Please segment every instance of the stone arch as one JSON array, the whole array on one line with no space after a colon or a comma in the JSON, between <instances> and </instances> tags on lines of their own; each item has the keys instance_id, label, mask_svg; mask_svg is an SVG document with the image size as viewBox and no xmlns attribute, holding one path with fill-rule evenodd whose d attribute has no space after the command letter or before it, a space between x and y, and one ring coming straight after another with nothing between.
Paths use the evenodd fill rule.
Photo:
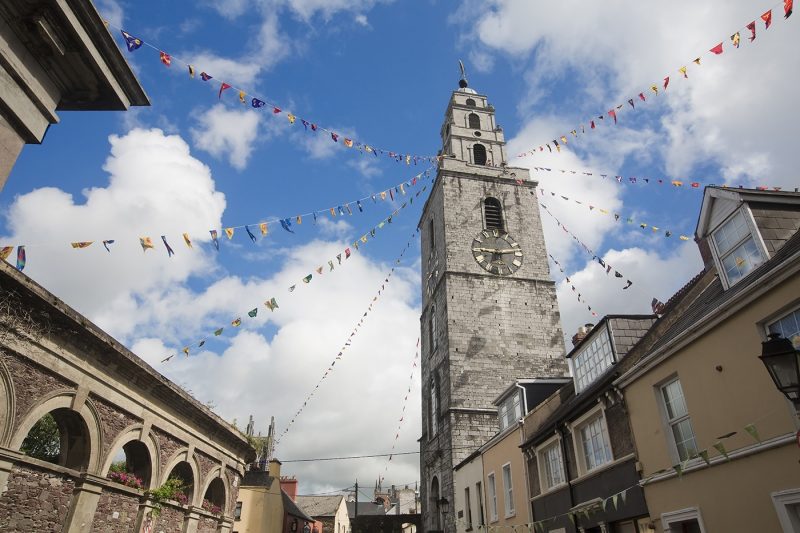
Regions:
<instances>
[{"instance_id":1,"label":"stone arch","mask_svg":"<svg viewBox=\"0 0 800 533\"><path fill-rule=\"evenodd\" d=\"M437 530L441 529L440 501L440 488L438 476L433 476L430 488L429 505L432 512L430 513L433 518L433 529Z\"/></svg>"},{"instance_id":2,"label":"stone arch","mask_svg":"<svg viewBox=\"0 0 800 533\"><path fill-rule=\"evenodd\" d=\"M5 445L7 444L13 430L13 417L16 407L14 386L8 369L4 362L0 359L0 401L0 431L0 444Z\"/></svg>"},{"instance_id":3,"label":"stone arch","mask_svg":"<svg viewBox=\"0 0 800 533\"><path fill-rule=\"evenodd\" d=\"M88 399L78 411L71 408L75 397L74 391L62 391L55 392L42 399L29 410L18 426L9 444L12 449L19 450L23 442L32 428L44 415L56 412L60 415L70 413L82 421L86 434L86 441L84 445L88 448L83 466L87 472L96 474L98 468L100 451L102 443L99 417Z\"/></svg>"},{"instance_id":4,"label":"stone arch","mask_svg":"<svg viewBox=\"0 0 800 533\"><path fill-rule=\"evenodd\" d=\"M145 447L149 456L149 479L145 484L144 488L149 489L156 488L160 473L159 466L159 451L157 443L151 433L141 439L142 424L137 424L122 431L109 448L109 452L105 458L100 469L100 476L107 476L116 454L118 450L133 442L139 442Z\"/></svg>"},{"instance_id":5,"label":"stone arch","mask_svg":"<svg viewBox=\"0 0 800 533\"><path fill-rule=\"evenodd\" d=\"M191 471L192 479L192 489L188 495L189 499L189 505L197 506L200 481L199 468L192 454L190 457L188 448L182 448L175 453L166 463L161 472L159 485L165 483L177 466L182 463L188 464Z\"/></svg>"},{"instance_id":6,"label":"stone arch","mask_svg":"<svg viewBox=\"0 0 800 533\"><path fill-rule=\"evenodd\" d=\"M217 497L213 500L209 500L221 507L223 515L227 513L228 507L229 496L231 493L227 477L223 473L222 467L218 466L211 470L204 481L200 493L205 500L215 481L219 484L221 483L221 498ZM216 492L214 496L219 496Z\"/></svg>"},{"instance_id":7,"label":"stone arch","mask_svg":"<svg viewBox=\"0 0 800 533\"><path fill-rule=\"evenodd\" d=\"M477 143L473 145L473 163L477 165L487 165L487 151L485 146L481 144Z\"/></svg>"}]
</instances>

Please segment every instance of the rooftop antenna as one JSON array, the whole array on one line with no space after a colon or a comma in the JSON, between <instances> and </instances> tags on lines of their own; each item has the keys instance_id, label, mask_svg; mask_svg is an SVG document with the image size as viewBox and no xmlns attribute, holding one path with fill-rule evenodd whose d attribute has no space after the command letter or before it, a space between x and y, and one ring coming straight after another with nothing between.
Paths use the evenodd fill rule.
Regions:
<instances>
[{"instance_id":1,"label":"rooftop antenna","mask_svg":"<svg viewBox=\"0 0 800 533\"><path fill-rule=\"evenodd\" d=\"M466 76L465 68L463 63L462 60L459 60L459 64L461 76L459 82L459 87L462 88L467 88L468 86L468 82Z\"/></svg>"}]
</instances>

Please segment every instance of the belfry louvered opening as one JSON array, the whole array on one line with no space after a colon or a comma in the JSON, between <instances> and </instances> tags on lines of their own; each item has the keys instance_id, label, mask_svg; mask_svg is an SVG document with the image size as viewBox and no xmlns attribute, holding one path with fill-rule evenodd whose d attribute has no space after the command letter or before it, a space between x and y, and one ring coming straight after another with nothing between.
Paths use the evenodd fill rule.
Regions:
<instances>
[{"instance_id":1,"label":"belfry louvered opening","mask_svg":"<svg viewBox=\"0 0 800 533\"><path fill-rule=\"evenodd\" d=\"M496 229L505 230L502 209L500 201L493 197L487 197L484 201L484 206L485 224L487 229Z\"/></svg>"}]
</instances>

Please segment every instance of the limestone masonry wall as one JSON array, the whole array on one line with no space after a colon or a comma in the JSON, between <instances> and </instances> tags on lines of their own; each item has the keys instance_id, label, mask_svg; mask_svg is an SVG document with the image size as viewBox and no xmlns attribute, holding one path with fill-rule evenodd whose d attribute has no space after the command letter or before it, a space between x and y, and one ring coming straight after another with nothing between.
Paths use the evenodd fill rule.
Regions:
<instances>
[{"instance_id":1,"label":"limestone masonry wall","mask_svg":"<svg viewBox=\"0 0 800 533\"><path fill-rule=\"evenodd\" d=\"M0 499L0 531L7 533L26 533L37 532L60 533L72 501L75 484L73 480L41 470L14 466L10 474L7 488Z\"/></svg>"},{"instance_id":2,"label":"limestone masonry wall","mask_svg":"<svg viewBox=\"0 0 800 533\"><path fill-rule=\"evenodd\" d=\"M139 497L134 495L105 488L101 494L94 517L92 528L92 533L130 533L134 532L139 509Z\"/></svg>"}]
</instances>

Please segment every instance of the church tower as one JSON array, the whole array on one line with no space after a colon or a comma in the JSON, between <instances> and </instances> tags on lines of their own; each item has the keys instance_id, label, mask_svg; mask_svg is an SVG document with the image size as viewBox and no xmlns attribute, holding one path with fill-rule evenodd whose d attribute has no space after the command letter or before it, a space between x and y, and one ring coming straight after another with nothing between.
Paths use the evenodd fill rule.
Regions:
<instances>
[{"instance_id":1,"label":"church tower","mask_svg":"<svg viewBox=\"0 0 800 533\"><path fill-rule=\"evenodd\" d=\"M422 381L421 494L424 531L455 531L455 511L443 513L439 503L443 497L454 503L453 468L499 431L497 411L492 402L517 378L567 376L563 338L554 284L551 280L536 196L536 182L531 181L528 169L507 167L504 133L495 120L495 110L485 97L469 87L463 74L457 91L452 92L441 131L442 158L437 177L420 219L422 266Z\"/></svg>"}]
</instances>

